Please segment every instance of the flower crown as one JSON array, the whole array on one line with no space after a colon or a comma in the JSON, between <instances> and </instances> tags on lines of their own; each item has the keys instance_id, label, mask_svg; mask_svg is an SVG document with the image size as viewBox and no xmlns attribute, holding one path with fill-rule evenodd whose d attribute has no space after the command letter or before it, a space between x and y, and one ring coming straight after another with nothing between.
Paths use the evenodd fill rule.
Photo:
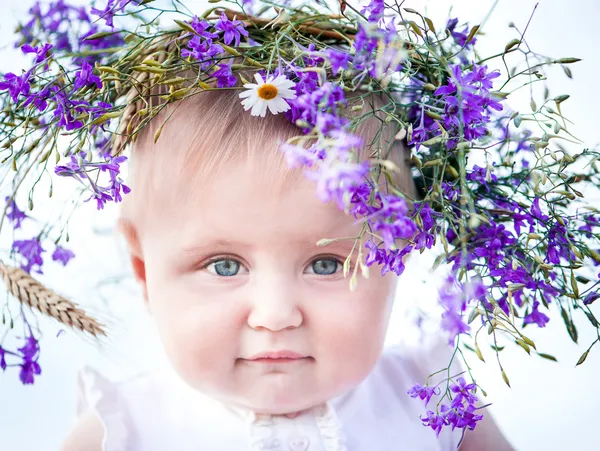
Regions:
<instances>
[{"instance_id":1,"label":"flower crown","mask_svg":"<svg viewBox=\"0 0 600 451\"><path fill-rule=\"evenodd\" d=\"M534 53L525 43L523 31L496 54L483 59L477 52L478 27L460 26L456 18L439 28L420 12L374 0L360 8L345 0L335 2L335 12L324 2L305 2L300 5L229 1L236 9L213 6L200 16L192 15L180 1L174 0L170 11L154 6L153 0L103 0L105 6L88 9L60 0L31 8L29 21L17 29L21 51L32 56L32 66L21 74L7 73L0 82L2 109L0 152L6 203L0 224L9 223L14 233L28 217L15 201L27 192L30 211L37 180L52 168L56 176L74 178L83 194L101 210L107 202L120 202L130 191L118 174L126 158L122 153L164 106L206 90L239 90L240 107L259 117L283 113L303 133L281 146L291 166L311 166L320 199L332 201L364 224L353 251L358 253L358 264L350 269L350 254L343 267L352 290L356 288L358 268L365 277L374 262L385 272L403 273L403 257L412 252L438 252L436 265L445 264L449 274L440 290L441 324L455 350L447 368L448 377L438 384L415 385L408 394L428 403L434 395L440 398L435 408L420 418L438 434L444 426L473 429L482 417L476 404L478 386L469 370L470 383L461 375L449 374L452 360L474 356L484 361L480 333L487 334L504 380L510 384L502 365L502 342L514 342L526 351L550 360L524 332L527 327L543 327L559 311L572 341L579 338L573 319L579 310L597 332L600 325L589 306L600 297L600 214L583 195L600 186L597 150L585 149L572 154L561 143L579 143L570 133L560 108L568 95L551 96L547 89L540 104L531 99L531 112L510 111L505 101L512 91L545 81L544 67L559 64L568 76L576 58L555 59ZM105 327L72 302L33 279L32 272L42 274L44 243L54 240L52 260L66 265L75 255L66 246L65 224L48 224L35 237L15 240L6 262L0 262L0 273L10 292L21 303L99 338ZM390 99L382 109L386 125L397 124L396 139L412 149L410 160L421 199L410 199L393 184L394 165L380 154L361 162L356 156L364 141L353 133L359 121L346 117L348 109L361 111L362 105L348 105L349 93L363 93ZM27 332L24 345L13 352L0 345L0 367L19 366L22 383L31 383L40 372L36 331L21 309ZM160 102L148 101L148 93L158 86L164 91ZM508 74L488 68L490 61L501 61ZM160 17L175 14L168 28L159 24ZM298 144L309 137L316 140L309 148ZM2 320L7 333L14 327ZM584 362L589 348L576 364ZM153 138L160 139L161 125ZM242 76L252 72L253 81Z\"/></svg>"}]
</instances>

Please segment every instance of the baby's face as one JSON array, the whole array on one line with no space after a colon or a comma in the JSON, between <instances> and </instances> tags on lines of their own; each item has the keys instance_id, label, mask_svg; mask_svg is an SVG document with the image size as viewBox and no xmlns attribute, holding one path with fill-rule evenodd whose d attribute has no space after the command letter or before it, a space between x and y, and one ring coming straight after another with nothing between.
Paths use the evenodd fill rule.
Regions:
<instances>
[{"instance_id":1,"label":"baby's face","mask_svg":"<svg viewBox=\"0 0 600 451\"><path fill-rule=\"evenodd\" d=\"M189 385L217 399L262 413L285 413L303 410L343 393L363 380L373 367L381 352L395 290L396 276L389 273L382 277L378 267L371 268L369 279L359 276L356 292L349 291L349 277L343 278L342 264L351 250L354 240L344 240L319 248L315 243L322 238L358 236L361 227L334 205L324 203L316 197L316 184L303 178L289 181L282 190L268 184L262 172L245 164L231 163L212 181L186 190L163 211L152 213L152 232L142 238L148 301L167 353L177 372ZM263 353L280 353L288 359L255 359ZM356 262L356 248L352 262Z\"/></svg>"}]
</instances>

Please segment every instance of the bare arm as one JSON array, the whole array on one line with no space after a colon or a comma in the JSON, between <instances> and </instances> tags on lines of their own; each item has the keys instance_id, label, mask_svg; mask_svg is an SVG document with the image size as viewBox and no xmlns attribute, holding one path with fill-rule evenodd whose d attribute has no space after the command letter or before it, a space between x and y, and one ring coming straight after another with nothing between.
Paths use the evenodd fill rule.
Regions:
<instances>
[{"instance_id":1,"label":"bare arm","mask_svg":"<svg viewBox=\"0 0 600 451\"><path fill-rule=\"evenodd\" d=\"M104 434L104 430L99 418L91 409L79 417L74 427L71 431L69 435L63 443L60 451L102 451L102 443Z\"/></svg>"},{"instance_id":2,"label":"bare arm","mask_svg":"<svg viewBox=\"0 0 600 451\"><path fill-rule=\"evenodd\" d=\"M481 421L477 425L474 430L466 430L464 439L458 451L478 451L482 450L491 451L515 451L509 442L502 433L495 422L492 416L487 412Z\"/></svg>"}]
</instances>

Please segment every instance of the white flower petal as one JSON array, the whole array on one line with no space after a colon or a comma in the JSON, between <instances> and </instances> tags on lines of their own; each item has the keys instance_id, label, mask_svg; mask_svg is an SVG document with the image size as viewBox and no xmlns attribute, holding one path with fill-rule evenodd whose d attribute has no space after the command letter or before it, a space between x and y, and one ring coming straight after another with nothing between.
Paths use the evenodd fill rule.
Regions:
<instances>
[{"instance_id":1,"label":"white flower petal","mask_svg":"<svg viewBox=\"0 0 600 451\"><path fill-rule=\"evenodd\" d=\"M252 95L255 92L252 90L247 90L249 91L244 91L239 94L239 97L242 98L248 97Z\"/></svg>"},{"instance_id":2,"label":"white flower petal","mask_svg":"<svg viewBox=\"0 0 600 451\"><path fill-rule=\"evenodd\" d=\"M253 75L257 82L257 84L248 83L243 86L249 89L239 94L239 98L245 99L241 102L245 110L251 109L251 115L256 116L265 117L267 110L274 114L287 111L292 107L284 99L295 99L297 96L293 88L296 84L289 80L283 74L276 77L272 75L266 77L266 82L257 72ZM258 95L258 89L266 83L271 84L277 89L277 94L273 99L265 100Z\"/></svg>"},{"instance_id":3,"label":"white flower petal","mask_svg":"<svg viewBox=\"0 0 600 451\"><path fill-rule=\"evenodd\" d=\"M258 85L259 86L263 85L265 82L262 78L258 73L255 73L254 76L255 80L257 81Z\"/></svg>"},{"instance_id":4,"label":"white flower petal","mask_svg":"<svg viewBox=\"0 0 600 451\"><path fill-rule=\"evenodd\" d=\"M267 107L268 103L263 101L263 102L260 103L260 108L259 113L260 117L265 117L266 115Z\"/></svg>"}]
</instances>

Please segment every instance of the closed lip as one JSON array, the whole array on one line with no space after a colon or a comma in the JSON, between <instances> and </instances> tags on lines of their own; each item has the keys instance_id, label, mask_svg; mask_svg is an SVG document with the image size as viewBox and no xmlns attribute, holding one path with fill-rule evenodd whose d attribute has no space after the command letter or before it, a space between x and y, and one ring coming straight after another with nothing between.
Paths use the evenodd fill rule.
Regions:
<instances>
[{"instance_id":1,"label":"closed lip","mask_svg":"<svg viewBox=\"0 0 600 451\"><path fill-rule=\"evenodd\" d=\"M259 353L252 356L246 360L270 359L301 359L307 357L307 356L298 353L294 351L288 350L282 350L278 351L271 351Z\"/></svg>"}]
</instances>

